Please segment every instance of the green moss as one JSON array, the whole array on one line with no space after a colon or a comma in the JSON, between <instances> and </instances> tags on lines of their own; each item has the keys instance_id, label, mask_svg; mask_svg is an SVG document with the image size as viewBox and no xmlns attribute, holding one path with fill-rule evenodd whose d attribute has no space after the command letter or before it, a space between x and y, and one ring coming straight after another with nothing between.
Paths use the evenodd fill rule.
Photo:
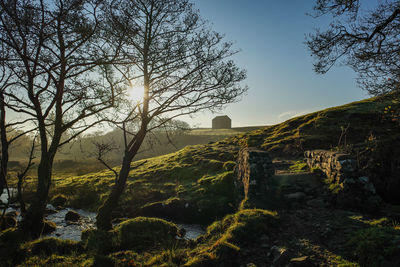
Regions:
<instances>
[{"instance_id":1,"label":"green moss","mask_svg":"<svg viewBox=\"0 0 400 267\"><path fill-rule=\"evenodd\" d=\"M119 247L124 250L142 251L167 246L176 241L176 237L178 236L178 227L174 224L161 219L155 218L138 217L123 222L117 226L114 230L117 236Z\"/></svg>"},{"instance_id":2,"label":"green moss","mask_svg":"<svg viewBox=\"0 0 400 267\"><path fill-rule=\"evenodd\" d=\"M400 260L398 256L400 252L399 241L400 243L400 232L388 227L372 227L367 229L357 231L348 242L347 245L352 254L351 256L360 263L361 266L397 266L400 264Z\"/></svg>"},{"instance_id":3,"label":"green moss","mask_svg":"<svg viewBox=\"0 0 400 267\"><path fill-rule=\"evenodd\" d=\"M31 267L44 266L60 267L83 266L97 266L93 264L93 259L89 257L89 256L85 254L78 255L64 256L55 254L48 257L38 256L33 256L28 258L18 265L16 266L25 267L33 266Z\"/></svg>"},{"instance_id":4,"label":"green moss","mask_svg":"<svg viewBox=\"0 0 400 267\"><path fill-rule=\"evenodd\" d=\"M381 139L392 138L393 134L398 135L399 131L396 131L396 124L386 121L381 120L385 107L389 105L395 105L396 100L392 97L388 96L382 96L351 103L341 106L326 109L302 116L296 117L279 124L252 131L243 135L230 138L229 142L239 145L259 147L273 154L278 155L301 156L305 150L316 149L327 149L338 146L338 142L342 132L342 127L346 127L350 125L346 133L347 144L358 144L363 142L372 132ZM392 132L387 130L392 128Z\"/></svg>"},{"instance_id":5,"label":"green moss","mask_svg":"<svg viewBox=\"0 0 400 267\"><path fill-rule=\"evenodd\" d=\"M67 203L68 199L64 194L58 194L54 196L53 196L50 202L50 203L56 207L59 206L63 206Z\"/></svg>"},{"instance_id":6,"label":"green moss","mask_svg":"<svg viewBox=\"0 0 400 267\"><path fill-rule=\"evenodd\" d=\"M289 169L293 172L304 172L308 170L308 166L307 163L302 160L294 162L290 167L289 165Z\"/></svg>"},{"instance_id":7,"label":"green moss","mask_svg":"<svg viewBox=\"0 0 400 267\"><path fill-rule=\"evenodd\" d=\"M74 241L70 240L63 240L55 238L42 238L44 239L37 240L23 244L23 248L27 251L28 254L33 255L53 255L51 254L64 255L71 254L77 252L82 252L82 248L79 242Z\"/></svg>"},{"instance_id":8,"label":"green moss","mask_svg":"<svg viewBox=\"0 0 400 267\"><path fill-rule=\"evenodd\" d=\"M248 248L258 243L260 238L263 234L267 234L274 230L278 225L278 218L277 213L266 210L256 209L244 209L234 214L230 215L219 221L216 221L207 228L207 233L197 239L199 246L192 252L191 257L186 264L188 266L197 266L216 265L223 262L227 264L235 262L236 257L240 255L241 248L244 247Z\"/></svg>"},{"instance_id":9,"label":"green moss","mask_svg":"<svg viewBox=\"0 0 400 267\"><path fill-rule=\"evenodd\" d=\"M190 223L210 223L216 218L221 218L228 213L233 212L235 204L233 200L236 194L233 189L233 169L235 165L235 159L239 148L234 146L220 143L215 143L208 145L200 145L187 147L174 153L132 163L132 167L140 166L130 173L125 190L120 200L118 211L126 216L155 216ZM75 176L59 179L55 178L56 190L53 194L62 193L69 198L69 205L78 208L96 210L108 194L114 182L114 174L109 171L103 171L82 176Z\"/></svg>"},{"instance_id":10,"label":"green moss","mask_svg":"<svg viewBox=\"0 0 400 267\"><path fill-rule=\"evenodd\" d=\"M87 251L92 251L99 254L104 254L112 252L118 245L117 242L115 235L113 232L105 231L94 229L90 229L83 231L81 237L82 243L84 247Z\"/></svg>"},{"instance_id":11,"label":"green moss","mask_svg":"<svg viewBox=\"0 0 400 267\"><path fill-rule=\"evenodd\" d=\"M75 193L71 196L69 201L69 205L74 208L82 208L92 210L94 210L99 202L100 198L99 194L96 189L96 188L92 186L89 184L84 184L84 185L78 188Z\"/></svg>"}]
</instances>

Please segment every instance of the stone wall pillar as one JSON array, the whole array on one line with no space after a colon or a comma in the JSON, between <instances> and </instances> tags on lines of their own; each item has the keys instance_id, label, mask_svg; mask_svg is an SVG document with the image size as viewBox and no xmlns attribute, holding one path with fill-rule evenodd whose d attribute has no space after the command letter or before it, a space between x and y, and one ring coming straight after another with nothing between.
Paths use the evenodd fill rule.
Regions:
<instances>
[{"instance_id":1,"label":"stone wall pillar","mask_svg":"<svg viewBox=\"0 0 400 267\"><path fill-rule=\"evenodd\" d=\"M268 152L260 150L255 148L249 147L245 147L240 150L238 156L236 168L236 172L237 178L235 182L235 185L240 194L245 198L249 198L250 199L267 193L269 183L271 178L274 174L274 168L270 157Z\"/></svg>"}]
</instances>

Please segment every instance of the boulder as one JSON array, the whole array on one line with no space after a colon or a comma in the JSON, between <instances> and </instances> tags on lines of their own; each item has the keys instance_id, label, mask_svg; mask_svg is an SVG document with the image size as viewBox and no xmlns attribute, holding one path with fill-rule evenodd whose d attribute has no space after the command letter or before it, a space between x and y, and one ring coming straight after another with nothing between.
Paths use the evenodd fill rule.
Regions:
<instances>
[{"instance_id":1,"label":"boulder","mask_svg":"<svg viewBox=\"0 0 400 267\"><path fill-rule=\"evenodd\" d=\"M48 234L56 230L57 227L55 223L50 221L44 220L43 229L42 233L44 234Z\"/></svg>"},{"instance_id":2,"label":"boulder","mask_svg":"<svg viewBox=\"0 0 400 267\"><path fill-rule=\"evenodd\" d=\"M65 220L68 221L76 222L79 221L80 217L80 215L76 212L72 210L71 210L67 212L65 216Z\"/></svg>"},{"instance_id":3,"label":"boulder","mask_svg":"<svg viewBox=\"0 0 400 267\"><path fill-rule=\"evenodd\" d=\"M68 199L65 195L61 194L57 194L59 195L54 196L51 201L52 205L56 206L54 207L59 207L59 206L63 207L66 203Z\"/></svg>"},{"instance_id":4,"label":"boulder","mask_svg":"<svg viewBox=\"0 0 400 267\"><path fill-rule=\"evenodd\" d=\"M7 213L3 218L1 222L1 230L6 230L4 229L12 228L17 226L17 223L16 216L10 213Z\"/></svg>"}]
</instances>

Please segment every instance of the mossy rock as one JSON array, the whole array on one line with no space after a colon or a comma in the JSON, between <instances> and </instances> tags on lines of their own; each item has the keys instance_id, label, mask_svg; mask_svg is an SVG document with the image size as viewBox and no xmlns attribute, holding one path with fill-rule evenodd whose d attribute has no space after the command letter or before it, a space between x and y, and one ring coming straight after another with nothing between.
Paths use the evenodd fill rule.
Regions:
<instances>
[{"instance_id":1,"label":"mossy rock","mask_svg":"<svg viewBox=\"0 0 400 267\"><path fill-rule=\"evenodd\" d=\"M65 206L66 202L67 204L68 198L63 194L58 194L56 195L52 198L50 202L53 206L57 207L61 207Z\"/></svg>"},{"instance_id":2,"label":"mossy rock","mask_svg":"<svg viewBox=\"0 0 400 267\"><path fill-rule=\"evenodd\" d=\"M53 221L44 220L43 223L42 234L47 234L51 233L55 231L57 227L56 223L52 222Z\"/></svg>"},{"instance_id":3,"label":"mossy rock","mask_svg":"<svg viewBox=\"0 0 400 267\"><path fill-rule=\"evenodd\" d=\"M260 233L267 233L278 226L278 218L277 213L266 210L258 209L244 209L232 215L228 215L223 220L215 222L207 228L207 234L211 237L214 235L222 235L227 240L240 246L245 245L256 240L260 237Z\"/></svg>"},{"instance_id":4,"label":"mossy rock","mask_svg":"<svg viewBox=\"0 0 400 267\"><path fill-rule=\"evenodd\" d=\"M3 230L10 228L13 228L17 226L17 221L15 217L13 214L9 214L7 213L2 219L0 223L0 229Z\"/></svg>"},{"instance_id":5,"label":"mossy rock","mask_svg":"<svg viewBox=\"0 0 400 267\"><path fill-rule=\"evenodd\" d=\"M33 255L46 255L48 256L54 254L62 255L66 255L78 252L82 252L83 248L79 242L70 240L64 240L56 238L51 237L49 238L45 238L24 244L23 247L27 252L28 254Z\"/></svg>"},{"instance_id":6,"label":"mossy rock","mask_svg":"<svg viewBox=\"0 0 400 267\"><path fill-rule=\"evenodd\" d=\"M197 252L186 263L187 266L218 266L223 263L234 264L236 260L240 255L241 248L247 248L259 243L259 238L263 235L273 232L279 224L278 214L267 210L255 209L245 209L231 215L227 215L224 219L215 222L208 227L206 233L195 241L200 245L196 248Z\"/></svg>"},{"instance_id":7,"label":"mossy rock","mask_svg":"<svg viewBox=\"0 0 400 267\"><path fill-rule=\"evenodd\" d=\"M155 248L164 247L168 247L177 240L175 239L179 234L179 228L174 224L159 218L143 217L139 217L122 222L116 227L114 231L116 234L120 248L126 250L131 250L139 252Z\"/></svg>"},{"instance_id":8,"label":"mossy rock","mask_svg":"<svg viewBox=\"0 0 400 267\"><path fill-rule=\"evenodd\" d=\"M84 231L83 231L81 235L82 244L87 251L93 251L97 253L98 254L106 254L111 252L115 250L118 246L117 242L116 241L116 236L114 232L98 230L96 229L88 229Z\"/></svg>"},{"instance_id":9,"label":"mossy rock","mask_svg":"<svg viewBox=\"0 0 400 267\"><path fill-rule=\"evenodd\" d=\"M67 212L65 216L65 220L68 221L76 222L79 221L79 220L81 216L75 211L71 210Z\"/></svg>"}]
</instances>

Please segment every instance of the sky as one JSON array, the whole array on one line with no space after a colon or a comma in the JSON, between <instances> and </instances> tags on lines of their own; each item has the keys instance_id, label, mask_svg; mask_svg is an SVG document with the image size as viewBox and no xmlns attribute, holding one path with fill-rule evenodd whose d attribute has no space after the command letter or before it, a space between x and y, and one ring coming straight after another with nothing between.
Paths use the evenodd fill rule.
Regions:
<instances>
[{"instance_id":1,"label":"sky","mask_svg":"<svg viewBox=\"0 0 400 267\"><path fill-rule=\"evenodd\" d=\"M305 44L305 35L313 33L316 28L324 29L330 22L330 18L326 17L315 19L308 15L312 10L314 0L191 0L200 12L201 17L207 19L212 25L212 29L225 35L226 41L234 41L234 47L242 50L232 58L238 66L247 70L248 77L244 83L248 85L249 90L240 102L229 105L217 115L207 112L198 113L194 118L181 118L192 126L199 127L211 127L211 119L218 115L228 115L232 120L232 127L271 125L278 123L299 115L367 98L368 94L356 85L356 74L348 66L337 66L324 75L316 74L313 70L313 61Z\"/></svg>"}]
</instances>

